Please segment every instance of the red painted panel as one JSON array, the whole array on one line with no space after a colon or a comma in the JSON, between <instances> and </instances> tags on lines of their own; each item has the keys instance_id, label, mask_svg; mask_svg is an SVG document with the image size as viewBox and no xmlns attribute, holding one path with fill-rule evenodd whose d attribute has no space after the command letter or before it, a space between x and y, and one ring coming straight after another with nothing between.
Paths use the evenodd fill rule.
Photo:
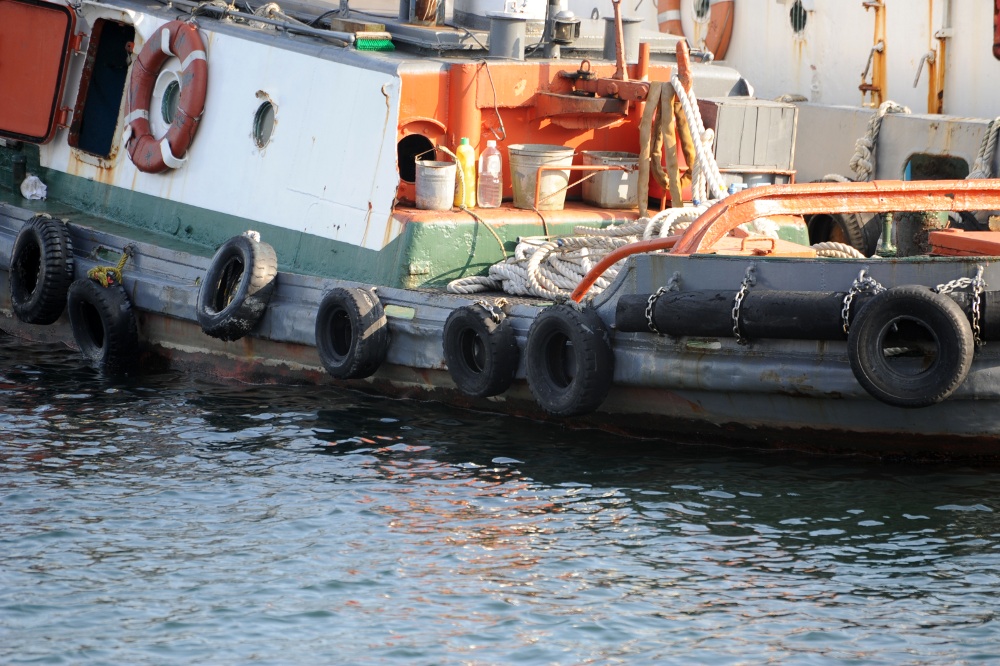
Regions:
<instances>
[{"instance_id":1,"label":"red painted panel","mask_svg":"<svg viewBox=\"0 0 1000 666\"><path fill-rule=\"evenodd\" d=\"M43 143L51 139L55 131L56 116L62 92L69 52L69 45L74 25L74 15L69 8L35 0L0 0L0 91L4 91L0 103L0 136L36 143Z\"/></svg>"}]
</instances>

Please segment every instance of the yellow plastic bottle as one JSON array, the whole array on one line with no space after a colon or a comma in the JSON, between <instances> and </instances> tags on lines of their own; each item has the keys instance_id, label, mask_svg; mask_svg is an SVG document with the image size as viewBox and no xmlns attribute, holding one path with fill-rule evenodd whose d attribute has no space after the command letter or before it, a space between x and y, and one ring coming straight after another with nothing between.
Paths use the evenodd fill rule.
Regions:
<instances>
[{"instance_id":1,"label":"yellow plastic bottle","mask_svg":"<svg viewBox=\"0 0 1000 666\"><path fill-rule=\"evenodd\" d=\"M469 142L468 138L462 137L459 145L456 149L457 167L461 172L463 177L456 177L455 207L464 205L469 208L476 207L476 160L475 151Z\"/></svg>"}]
</instances>

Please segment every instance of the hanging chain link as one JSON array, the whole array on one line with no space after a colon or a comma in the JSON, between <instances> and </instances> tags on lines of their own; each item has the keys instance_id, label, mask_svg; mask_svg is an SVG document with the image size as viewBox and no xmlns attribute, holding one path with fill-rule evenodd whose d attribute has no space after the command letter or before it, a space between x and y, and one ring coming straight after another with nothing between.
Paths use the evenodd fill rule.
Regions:
<instances>
[{"instance_id":1,"label":"hanging chain link","mask_svg":"<svg viewBox=\"0 0 1000 666\"><path fill-rule=\"evenodd\" d=\"M887 289L867 274L867 268L860 270L858 277L854 281L851 288L845 297L843 302L842 315L842 327L845 335L849 333L850 323L850 311L853 300L858 294L868 291L877 294Z\"/></svg>"},{"instance_id":2,"label":"hanging chain link","mask_svg":"<svg viewBox=\"0 0 1000 666\"><path fill-rule=\"evenodd\" d=\"M475 301L474 303L482 307L490 316L493 321L498 324L506 315L504 310L508 305L507 299L502 298L498 298L494 304L481 299Z\"/></svg>"},{"instance_id":3,"label":"hanging chain link","mask_svg":"<svg viewBox=\"0 0 1000 666\"><path fill-rule=\"evenodd\" d=\"M982 347L984 343L981 337L981 297L987 285L983 277L984 269L982 265L977 265L976 275L972 278L966 277L955 279L935 287L934 291L940 294L947 294L959 289L971 288L972 313L971 324L976 346Z\"/></svg>"},{"instance_id":4,"label":"hanging chain link","mask_svg":"<svg viewBox=\"0 0 1000 666\"><path fill-rule=\"evenodd\" d=\"M739 290L735 297L732 310L733 332L738 344L743 345L749 344L749 340L745 339L742 335L739 324L740 309L743 301L750 287L754 285L756 281L755 274L755 267L752 263L747 269Z\"/></svg>"},{"instance_id":5,"label":"hanging chain link","mask_svg":"<svg viewBox=\"0 0 1000 666\"><path fill-rule=\"evenodd\" d=\"M654 311L656 302L663 293L670 291L676 291L679 289L680 277L680 271L674 273L666 285L659 287L655 293L651 294L647 301L647 305L645 311L645 315L648 327L650 331L658 335L663 335L661 331L656 326L654 318Z\"/></svg>"}]
</instances>

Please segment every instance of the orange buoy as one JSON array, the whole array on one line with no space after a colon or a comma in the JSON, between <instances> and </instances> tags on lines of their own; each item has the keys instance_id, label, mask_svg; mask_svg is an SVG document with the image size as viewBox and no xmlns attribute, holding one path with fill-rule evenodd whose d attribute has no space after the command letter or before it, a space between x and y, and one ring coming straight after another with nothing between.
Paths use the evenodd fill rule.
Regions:
<instances>
[{"instance_id":1,"label":"orange buoy","mask_svg":"<svg viewBox=\"0 0 1000 666\"><path fill-rule=\"evenodd\" d=\"M186 160L186 154L192 142L205 106L208 70L204 44L195 26L179 21L172 21L161 27L148 39L131 71L126 103L127 137L125 143L130 158L139 170L149 173L157 173L181 167ZM153 137L149 119L149 114L154 86L164 64L173 55L181 61L181 85L177 111L169 128L163 137Z\"/></svg>"}]
</instances>

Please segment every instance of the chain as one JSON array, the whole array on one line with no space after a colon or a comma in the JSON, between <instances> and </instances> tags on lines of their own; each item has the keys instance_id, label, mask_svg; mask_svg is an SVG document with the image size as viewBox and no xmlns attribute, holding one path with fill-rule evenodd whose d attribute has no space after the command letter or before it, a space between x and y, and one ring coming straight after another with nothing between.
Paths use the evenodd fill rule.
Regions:
<instances>
[{"instance_id":1,"label":"chain","mask_svg":"<svg viewBox=\"0 0 1000 666\"><path fill-rule=\"evenodd\" d=\"M659 287L655 293L650 295L647 301L647 305L645 311L645 315L648 327L650 331L658 335L663 335L657 327L654 320L654 311L656 302L663 293L670 291L676 291L679 289L680 275L679 271L674 273L666 285Z\"/></svg>"},{"instance_id":2,"label":"chain","mask_svg":"<svg viewBox=\"0 0 1000 666\"><path fill-rule=\"evenodd\" d=\"M959 278L937 286L933 290L940 294L947 294L959 289L965 289L971 287L972 313L971 324L976 346L982 347L984 343L981 337L981 329L980 325L981 317L981 297L987 285L983 277L984 267L978 264L976 274L974 278Z\"/></svg>"},{"instance_id":3,"label":"chain","mask_svg":"<svg viewBox=\"0 0 1000 666\"><path fill-rule=\"evenodd\" d=\"M886 290L885 288L873 278L867 275L867 268L860 270L858 277L854 281L851 288L845 297L843 302L842 315L842 327L845 335L849 333L850 323L850 311L853 300L859 293L870 291L876 294Z\"/></svg>"},{"instance_id":4,"label":"chain","mask_svg":"<svg viewBox=\"0 0 1000 666\"><path fill-rule=\"evenodd\" d=\"M507 299L499 298L494 304L481 299L473 302L482 307L490 316L493 321L498 324L506 315L503 309L508 305Z\"/></svg>"},{"instance_id":5,"label":"chain","mask_svg":"<svg viewBox=\"0 0 1000 666\"><path fill-rule=\"evenodd\" d=\"M752 263L747 269L739 291L734 300L734 304L732 309L733 333L739 345L749 345L749 341L742 336L739 325L739 318L741 305L750 287L755 284L756 280L754 275L755 271L755 267Z\"/></svg>"}]
</instances>

